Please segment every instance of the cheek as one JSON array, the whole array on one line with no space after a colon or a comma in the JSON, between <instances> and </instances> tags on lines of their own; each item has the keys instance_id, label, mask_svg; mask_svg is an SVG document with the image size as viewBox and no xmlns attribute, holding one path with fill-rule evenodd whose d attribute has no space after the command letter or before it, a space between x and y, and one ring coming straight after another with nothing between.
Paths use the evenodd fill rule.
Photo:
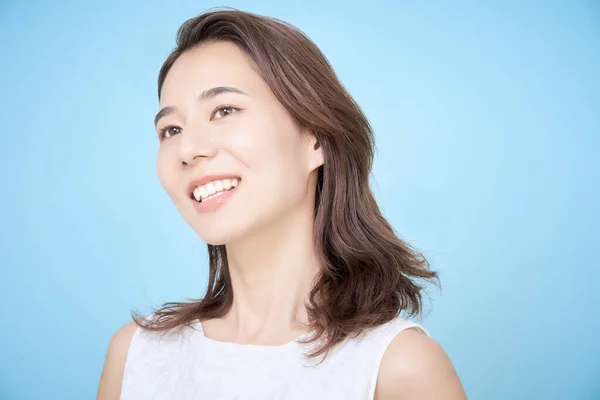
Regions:
<instances>
[{"instance_id":1,"label":"cheek","mask_svg":"<svg viewBox=\"0 0 600 400\"><path fill-rule=\"evenodd\" d=\"M299 149L293 145L293 141L281 139L284 133L278 135L261 135L261 140L245 143L244 147L238 149L241 158L247 167L249 176L252 180L252 189L254 198L259 199L265 204L270 204L272 210L289 205L290 202L295 202L304 195L306 188L306 178Z\"/></svg>"},{"instance_id":2,"label":"cheek","mask_svg":"<svg viewBox=\"0 0 600 400\"><path fill-rule=\"evenodd\" d=\"M235 156L253 172L263 167L282 167L286 165L293 165L298 162L299 143L298 142L299 132L286 118L258 115L253 115L253 117L245 119L237 124L233 131L229 132L228 139L228 146Z\"/></svg>"},{"instance_id":3,"label":"cheek","mask_svg":"<svg viewBox=\"0 0 600 400\"><path fill-rule=\"evenodd\" d=\"M302 146L300 133L293 123L285 118L273 118L272 113L267 117L254 114L251 118L240 119L223 138L222 146L242 165L241 175L247 177L245 192L254 204L261 204L260 211L256 211L257 214L279 213L281 208L286 208L299 201L305 196L307 179L306 168L302 152Z\"/></svg>"}]
</instances>

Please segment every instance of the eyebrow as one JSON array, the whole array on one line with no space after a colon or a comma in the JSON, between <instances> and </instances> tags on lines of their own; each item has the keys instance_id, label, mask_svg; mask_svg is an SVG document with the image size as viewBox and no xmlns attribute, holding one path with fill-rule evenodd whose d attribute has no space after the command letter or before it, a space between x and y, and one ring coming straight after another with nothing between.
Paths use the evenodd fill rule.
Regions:
<instances>
[{"instance_id":1,"label":"eyebrow","mask_svg":"<svg viewBox=\"0 0 600 400\"><path fill-rule=\"evenodd\" d=\"M205 101L213 98L219 95L226 93L235 93L244 95L248 96L248 94L241 90L234 87L222 86L218 86L203 91L195 98L199 101ZM173 113L176 111L176 107L172 106L168 106L161 109L156 115L154 119L154 123L155 127L160 119Z\"/></svg>"}]
</instances>

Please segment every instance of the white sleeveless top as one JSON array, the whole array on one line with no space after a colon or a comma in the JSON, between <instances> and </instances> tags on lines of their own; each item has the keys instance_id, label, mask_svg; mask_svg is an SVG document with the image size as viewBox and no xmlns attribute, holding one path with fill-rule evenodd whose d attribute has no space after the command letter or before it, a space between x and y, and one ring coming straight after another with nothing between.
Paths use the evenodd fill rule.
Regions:
<instances>
[{"instance_id":1,"label":"white sleeveless top","mask_svg":"<svg viewBox=\"0 0 600 400\"><path fill-rule=\"evenodd\" d=\"M428 334L419 324L403 318L398 318L374 328L367 329L356 338L348 338L334 348L320 365L315 366L322 358L310 360L302 354L314 348L292 341L284 345L276 346L256 345L217 341L204 336L200 321L193 322L193 329L187 329L178 335L169 333L162 338L156 333L144 331L138 327L132 337L126 360L120 399L125 400L283 400L317 400L322 399L373 400L380 363L386 349L397 334L406 329L416 327Z\"/></svg>"}]
</instances>

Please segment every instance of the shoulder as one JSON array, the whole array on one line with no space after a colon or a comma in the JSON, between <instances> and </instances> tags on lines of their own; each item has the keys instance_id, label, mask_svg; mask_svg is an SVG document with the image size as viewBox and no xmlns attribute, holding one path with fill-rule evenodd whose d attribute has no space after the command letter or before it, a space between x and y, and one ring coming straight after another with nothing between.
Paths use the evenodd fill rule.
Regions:
<instances>
[{"instance_id":1,"label":"shoulder","mask_svg":"<svg viewBox=\"0 0 600 400\"><path fill-rule=\"evenodd\" d=\"M137 328L136 322L130 322L120 328L115 332L110 340L106 354L105 360L100 379L97 396L97 400L101 400L118 399L120 395L125 364L129 347L133 336Z\"/></svg>"},{"instance_id":2,"label":"shoulder","mask_svg":"<svg viewBox=\"0 0 600 400\"><path fill-rule=\"evenodd\" d=\"M466 396L452 363L441 345L420 330L413 328L404 330L395 336L386 350L381 361L376 389L375 400L408 399L465 400Z\"/></svg>"}]
</instances>

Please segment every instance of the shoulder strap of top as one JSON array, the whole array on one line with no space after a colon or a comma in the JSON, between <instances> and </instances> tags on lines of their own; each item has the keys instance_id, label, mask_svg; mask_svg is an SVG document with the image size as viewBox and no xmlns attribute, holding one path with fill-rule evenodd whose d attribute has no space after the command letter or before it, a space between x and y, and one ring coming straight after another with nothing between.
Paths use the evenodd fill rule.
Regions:
<instances>
[{"instance_id":1,"label":"shoulder strap of top","mask_svg":"<svg viewBox=\"0 0 600 400\"><path fill-rule=\"evenodd\" d=\"M375 366L370 379L368 392L369 394L368 400L373 400L382 359L387 349L395 337L404 330L411 328L416 328L420 330L429 337L431 335L419 324L407 319L400 317L398 317L393 320L385 324L377 329L376 335L374 335L373 340L376 344L374 347L376 354L374 354L375 360Z\"/></svg>"}]
</instances>

